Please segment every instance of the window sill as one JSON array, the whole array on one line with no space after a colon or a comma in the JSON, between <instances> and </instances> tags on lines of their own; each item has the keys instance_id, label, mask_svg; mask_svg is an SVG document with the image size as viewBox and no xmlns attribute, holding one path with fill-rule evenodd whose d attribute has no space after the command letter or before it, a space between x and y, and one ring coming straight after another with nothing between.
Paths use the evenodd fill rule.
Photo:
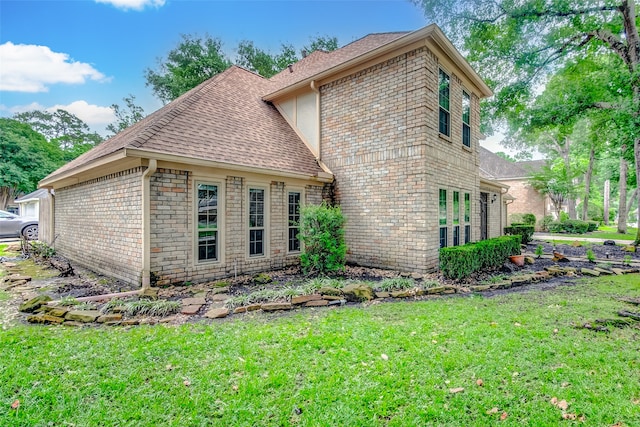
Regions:
<instances>
[{"instance_id":1,"label":"window sill","mask_svg":"<svg viewBox=\"0 0 640 427\"><path fill-rule=\"evenodd\" d=\"M452 143L452 141L451 137L441 133L439 133L439 138L440 138L450 143Z\"/></svg>"},{"instance_id":2,"label":"window sill","mask_svg":"<svg viewBox=\"0 0 640 427\"><path fill-rule=\"evenodd\" d=\"M462 144L462 148L466 151L471 153L472 151L471 147L465 146L467 145Z\"/></svg>"}]
</instances>

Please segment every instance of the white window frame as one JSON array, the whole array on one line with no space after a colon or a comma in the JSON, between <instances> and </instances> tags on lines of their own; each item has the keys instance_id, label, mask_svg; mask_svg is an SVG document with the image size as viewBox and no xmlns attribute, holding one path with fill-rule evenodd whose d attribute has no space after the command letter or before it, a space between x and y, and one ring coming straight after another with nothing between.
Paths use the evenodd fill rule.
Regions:
<instances>
[{"instance_id":1,"label":"white window frame","mask_svg":"<svg viewBox=\"0 0 640 427\"><path fill-rule=\"evenodd\" d=\"M451 137L451 80L452 82L451 74L441 67L439 67L438 78L438 126L439 134L449 138ZM448 108L441 106L441 100L440 81L441 73L447 76L448 80ZM442 132L440 126L440 118L441 110L446 112L447 116L447 122L446 127L448 132Z\"/></svg>"},{"instance_id":2,"label":"white window frame","mask_svg":"<svg viewBox=\"0 0 640 427\"><path fill-rule=\"evenodd\" d=\"M246 199L246 215L245 219L246 233L246 256L250 259L258 259L269 258L270 225L270 186L263 184L256 184L248 183L245 195ZM263 225L260 227L251 227L251 202L250 195L252 190L260 190L264 191L263 205ZM263 229L263 238L262 254L251 254L251 231Z\"/></svg>"},{"instance_id":3,"label":"white window frame","mask_svg":"<svg viewBox=\"0 0 640 427\"><path fill-rule=\"evenodd\" d=\"M301 239L300 239L300 249L296 250L290 250L289 241L289 236L290 230L295 227L292 227L289 222L289 195L292 193L298 193L300 197L299 202L299 209L301 210L304 205L305 194L303 189L295 187L291 187L286 189L286 230L287 228L286 236L286 240L287 254L300 254L303 247ZM299 222L297 228L299 232ZM298 216L300 219L300 212Z\"/></svg>"},{"instance_id":4,"label":"white window frame","mask_svg":"<svg viewBox=\"0 0 640 427\"><path fill-rule=\"evenodd\" d=\"M225 211L224 204L225 199L224 182L216 179L199 178L194 180L193 199L193 230L193 238L194 264L198 265L209 264L219 264L224 263L224 258L225 254L224 247L225 238L224 233L224 216ZM199 185L206 185L217 186L217 207L216 248L217 255L216 259L199 259L199 228Z\"/></svg>"}]
</instances>

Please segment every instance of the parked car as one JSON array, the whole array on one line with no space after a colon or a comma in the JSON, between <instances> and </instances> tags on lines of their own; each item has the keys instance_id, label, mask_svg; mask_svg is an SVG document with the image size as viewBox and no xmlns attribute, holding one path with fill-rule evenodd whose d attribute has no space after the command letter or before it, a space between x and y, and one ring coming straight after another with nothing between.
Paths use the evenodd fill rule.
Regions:
<instances>
[{"instance_id":1,"label":"parked car","mask_svg":"<svg viewBox=\"0 0 640 427\"><path fill-rule=\"evenodd\" d=\"M38 237L38 220L35 218L23 217L4 211L0 210L0 237L19 237L23 236L29 240L36 240Z\"/></svg>"}]
</instances>

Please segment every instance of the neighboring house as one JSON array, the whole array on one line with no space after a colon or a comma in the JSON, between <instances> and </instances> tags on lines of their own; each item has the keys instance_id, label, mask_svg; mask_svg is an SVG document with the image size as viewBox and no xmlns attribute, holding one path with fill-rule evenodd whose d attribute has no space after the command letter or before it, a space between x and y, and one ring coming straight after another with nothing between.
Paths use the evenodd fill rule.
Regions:
<instances>
[{"instance_id":1,"label":"neighboring house","mask_svg":"<svg viewBox=\"0 0 640 427\"><path fill-rule=\"evenodd\" d=\"M43 239L55 242L56 251L76 262L135 284L197 282L289 266L299 262L298 206L325 201L340 204L347 220L345 230L349 263L418 272L437 269L439 248L502 234L504 185L479 177L479 101L492 93L436 25L432 25L413 32L372 34L332 52L316 51L268 80L234 65L46 177L39 185L55 190L53 225Z\"/></svg>"},{"instance_id":2,"label":"neighboring house","mask_svg":"<svg viewBox=\"0 0 640 427\"><path fill-rule=\"evenodd\" d=\"M535 215L538 221L547 215L551 215L553 210L551 202L548 197L540 193L529 184L529 179L545 165L545 160L524 161L516 162L509 161L482 147L480 149L480 174L484 177L509 186L508 195L514 199L508 203L508 215L531 213ZM507 219L507 223L512 222Z\"/></svg>"},{"instance_id":3,"label":"neighboring house","mask_svg":"<svg viewBox=\"0 0 640 427\"><path fill-rule=\"evenodd\" d=\"M19 208L18 214L24 217L39 218L40 214L40 204L45 203L48 199L48 189L38 189L38 190L18 198L15 201Z\"/></svg>"}]
</instances>

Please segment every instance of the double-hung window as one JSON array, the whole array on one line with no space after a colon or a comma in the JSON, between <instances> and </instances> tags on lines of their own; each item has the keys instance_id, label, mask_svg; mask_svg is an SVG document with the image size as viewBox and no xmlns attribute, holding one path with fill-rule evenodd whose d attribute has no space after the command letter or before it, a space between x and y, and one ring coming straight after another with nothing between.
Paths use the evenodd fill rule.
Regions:
<instances>
[{"instance_id":1,"label":"double-hung window","mask_svg":"<svg viewBox=\"0 0 640 427\"><path fill-rule=\"evenodd\" d=\"M300 210L301 192L288 192L288 252L300 252L300 240L298 236L299 232Z\"/></svg>"},{"instance_id":2,"label":"double-hung window","mask_svg":"<svg viewBox=\"0 0 640 427\"><path fill-rule=\"evenodd\" d=\"M197 237L198 261L215 261L219 259L218 205L218 186L213 184L206 184L202 183L197 185L197 225L198 223Z\"/></svg>"},{"instance_id":3,"label":"double-hung window","mask_svg":"<svg viewBox=\"0 0 640 427\"><path fill-rule=\"evenodd\" d=\"M471 147L471 131L470 126L471 104L471 100L470 96L467 92L463 91L462 104L462 129L463 145L467 147Z\"/></svg>"},{"instance_id":4,"label":"double-hung window","mask_svg":"<svg viewBox=\"0 0 640 427\"><path fill-rule=\"evenodd\" d=\"M464 193L464 214L465 232L464 243L470 243L471 239L471 227L470 223L471 207L470 193Z\"/></svg>"},{"instance_id":5,"label":"double-hung window","mask_svg":"<svg viewBox=\"0 0 640 427\"><path fill-rule=\"evenodd\" d=\"M439 228L440 248L446 247L448 242L447 213L447 191L443 189L439 189Z\"/></svg>"},{"instance_id":6,"label":"double-hung window","mask_svg":"<svg viewBox=\"0 0 640 427\"><path fill-rule=\"evenodd\" d=\"M450 137L450 76L440 69L439 72L439 133Z\"/></svg>"},{"instance_id":7,"label":"double-hung window","mask_svg":"<svg viewBox=\"0 0 640 427\"><path fill-rule=\"evenodd\" d=\"M265 256L265 251L266 232L265 227L265 189L259 188L249 188L249 195L249 257Z\"/></svg>"},{"instance_id":8,"label":"double-hung window","mask_svg":"<svg viewBox=\"0 0 640 427\"><path fill-rule=\"evenodd\" d=\"M453 194L453 245L456 246L460 245L460 194L458 191L454 191Z\"/></svg>"}]
</instances>

